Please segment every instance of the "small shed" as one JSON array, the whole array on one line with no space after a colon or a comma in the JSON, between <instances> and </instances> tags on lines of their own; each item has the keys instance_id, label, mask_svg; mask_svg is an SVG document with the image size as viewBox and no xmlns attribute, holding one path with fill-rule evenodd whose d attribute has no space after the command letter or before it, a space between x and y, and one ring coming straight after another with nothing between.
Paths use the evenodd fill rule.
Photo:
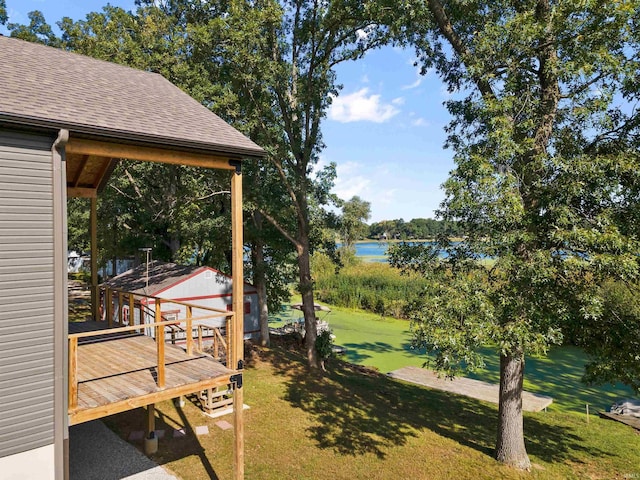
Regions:
<instances>
[{"instance_id":1,"label":"small shed","mask_svg":"<svg viewBox=\"0 0 640 480\"><path fill-rule=\"evenodd\" d=\"M231 311L233 306L232 301L232 277L208 266L189 266L159 261L153 261L148 264L144 263L103 283L104 287L170 300L222 310ZM257 338L260 332L259 321L258 295L256 290L251 284L244 282L243 308L244 312L244 339ZM122 306L125 323L130 324L152 323L155 302L150 299L142 302L147 309L134 309L133 317L125 300ZM166 320L185 317L185 305L162 302L162 317ZM113 321L117 320L119 305L119 296L113 296L113 304L110 310ZM105 304L106 299L102 298L103 319L108 309Z\"/></svg>"}]
</instances>

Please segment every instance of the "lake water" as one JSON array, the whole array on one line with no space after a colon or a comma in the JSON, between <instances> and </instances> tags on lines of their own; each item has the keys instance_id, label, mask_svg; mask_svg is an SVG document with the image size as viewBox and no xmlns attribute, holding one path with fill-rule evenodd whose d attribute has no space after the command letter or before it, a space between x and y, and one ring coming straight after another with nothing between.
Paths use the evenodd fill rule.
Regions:
<instances>
[{"instance_id":1,"label":"lake water","mask_svg":"<svg viewBox=\"0 0 640 480\"><path fill-rule=\"evenodd\" d=\"M392 243L381 241L373 241L369 242L364 242L355 244L356 252L356 256L361 257L366 257L366 260L376 262L388 262L387 250ZM433 242L418 242L425 244L433 244Z\"/></svg>"}]
</instances>

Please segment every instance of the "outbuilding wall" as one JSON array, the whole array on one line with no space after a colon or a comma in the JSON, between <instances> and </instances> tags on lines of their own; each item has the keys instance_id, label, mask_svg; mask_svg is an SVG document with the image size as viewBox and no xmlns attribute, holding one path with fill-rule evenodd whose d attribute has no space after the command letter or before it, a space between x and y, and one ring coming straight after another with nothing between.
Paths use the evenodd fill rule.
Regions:
<instances>
[{"instance_id":1,"label":"outbuilding wall","mask_svg":"<svg viewBox=\"0 0 640 480\"><path fill-rule=\"evenodd\" d=\"M164 298L168 298L225 311L231 308L232 298L232 279L212 269L206 269L185 280L178 283L155 295ZM257 293L254 287L245 283L243 304L245 308L244 313L244 339L257 338L259 331L259 317ZM162 309L180 309L183 316L183 308L177 305L168 304Z\"/></svg>"}]
</instances>

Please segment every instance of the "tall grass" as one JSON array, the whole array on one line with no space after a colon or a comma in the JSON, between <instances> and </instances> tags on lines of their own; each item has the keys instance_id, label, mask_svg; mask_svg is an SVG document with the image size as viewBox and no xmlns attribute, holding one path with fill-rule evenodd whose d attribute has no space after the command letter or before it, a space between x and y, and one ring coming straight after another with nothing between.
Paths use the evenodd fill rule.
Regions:
<instances>
[{"instance_id":1,"label":"tall grass","mask_svg":"<svg viewBox=\"0 0 640 480\"><path fill-rule=\"evenodd\" d=\"M406 318L406 307L426 286L426 281L417 275L402 275L396 270L386 264L378 263L362 263L346 266L337 273L324 271L316 276L316 294L318 299L332 305L367 310L378 314L390 316L397 318Z\"/></svg>"}]
</instances>

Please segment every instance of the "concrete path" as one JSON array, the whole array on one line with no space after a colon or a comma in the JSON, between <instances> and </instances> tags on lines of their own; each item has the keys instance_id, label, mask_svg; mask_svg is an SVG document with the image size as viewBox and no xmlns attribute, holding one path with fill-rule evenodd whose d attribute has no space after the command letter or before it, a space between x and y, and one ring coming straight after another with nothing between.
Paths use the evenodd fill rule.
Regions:
<instances>
[{"instance_id":1,"label":"concrete path","mask_svg":"<svg viewBox=\"0 0 640 480\"><path fill-rule=\"evenodd\" d=\"M485 401L492 402L497 404L499 399L499 385L462 377L457 377L452 380L439 377L430 370L418 367L405 367L388 373L389 377L398 379L435 389L454 393ZM551 404L553 399L550 397L525 391L523 391L523 410L535 412L543 410Z\"/></svg>"},{"instance_id":2,"label":"concrete path","mask_svg":"<svg viewBox=\"0 0 640 480\"><path fill-rule=\"evenodd\" d=\"M110 430L99 420L88 422L70 427L69 456L70 480L179 480L140 452L137 448L123 440Z\"/></svg>"}]
</instances>

